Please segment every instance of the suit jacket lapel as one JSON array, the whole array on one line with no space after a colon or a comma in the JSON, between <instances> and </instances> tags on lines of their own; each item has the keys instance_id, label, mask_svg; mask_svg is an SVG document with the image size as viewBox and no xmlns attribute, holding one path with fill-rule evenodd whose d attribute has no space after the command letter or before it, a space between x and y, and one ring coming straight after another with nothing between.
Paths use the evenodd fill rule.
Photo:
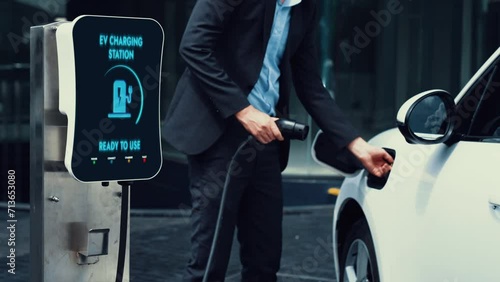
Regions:
<instances>
[{"instance_id":1,"label":"suit jacket lapel","mask_svg":"<svg viewBox=\"0 0 500 282\"><path fill-rule=\"evenodd\" d=\"M271 32L272 26L274 20L274 16L276 9L277 0L264 0L265 2L264 26L263 35L263 48L264 52L266 51Z\"/></svg>"}]
</instances>

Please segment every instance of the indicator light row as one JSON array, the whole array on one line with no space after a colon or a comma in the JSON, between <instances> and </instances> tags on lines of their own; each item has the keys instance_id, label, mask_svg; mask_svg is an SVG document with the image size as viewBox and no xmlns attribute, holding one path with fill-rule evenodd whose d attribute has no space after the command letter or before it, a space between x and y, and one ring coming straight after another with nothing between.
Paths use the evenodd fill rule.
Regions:
<instances>
[{"instance_id":1,"label":"indicator light row","mask_svg":"<svg viewBox=\"0 0 500 282\"><path fill-rule=\"evenodd\" d=\"M126 163L131 163L131 162L134 157L132 156L127 156L123 158L128 162ZM107 161L111 162L109 163L112 164L113 164L116 159L116 157L107 157ZM92 164L95 165L97 164L98 159L97 157L93 157L92 159L91 157ZM145 163L147 162L147 156L142 156L142 162Z\"/></svg>"}]
</instances>

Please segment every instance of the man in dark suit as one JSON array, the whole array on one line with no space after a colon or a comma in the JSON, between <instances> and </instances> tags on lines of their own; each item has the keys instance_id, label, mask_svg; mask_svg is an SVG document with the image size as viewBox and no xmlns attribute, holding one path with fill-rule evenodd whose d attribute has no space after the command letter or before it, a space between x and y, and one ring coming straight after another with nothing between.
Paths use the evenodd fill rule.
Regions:
<instances>
[{"instance_id":1,"label":"man in dark suit","mask_svg":"<svg viewBox=\"0 0 500 282\"><path fill-rule=\"evenodd\" d=\"M281 172L285 168L288 158L289 142L284 139L275 123L276 119L288 116L289 96L292 80L298 97L308 112L339 150L346 149L353 153L371 173L381 176L389 171L392 158L382 149L373 147L360 138L324 87L318 72L314 34L317 23L317 0L197 0L180 45L180 54L188 66L180 79L168 112L163 130L166 140L177 149L187 154L189 163L192 201L192 254L185 276L185 281L201 281L206 267L215 228L222 189L231 158L241 143L251 134L262 144L242 151L237 161L237 167L231 174L228 198L213 264L210 269L208 281L224 281L235 228L240 245L240 258L242 265L242 281L276 281L276 274L280 267L282 207Z\"/></svg>"}]
</instances>

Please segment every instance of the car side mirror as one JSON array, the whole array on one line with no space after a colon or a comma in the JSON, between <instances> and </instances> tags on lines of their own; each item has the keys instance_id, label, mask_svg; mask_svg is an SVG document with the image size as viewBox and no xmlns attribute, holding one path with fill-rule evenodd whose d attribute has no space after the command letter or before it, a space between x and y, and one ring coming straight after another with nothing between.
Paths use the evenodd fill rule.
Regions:
<instances>
[{"instance_id":1,"label":"car side mirror","mask_svg":"<svg viewBox=\"0 0 500 282\"><path fill-rule=\"evenodd\" d=\"M455 114L455 105L453 97L447 92L443 90L432 90L415 95L402 105L397 115L397 124L400 131L408 143L413 144L437 144L446 142L452 136L454 129L452 120Z\"/></svg>"}]
</instances>

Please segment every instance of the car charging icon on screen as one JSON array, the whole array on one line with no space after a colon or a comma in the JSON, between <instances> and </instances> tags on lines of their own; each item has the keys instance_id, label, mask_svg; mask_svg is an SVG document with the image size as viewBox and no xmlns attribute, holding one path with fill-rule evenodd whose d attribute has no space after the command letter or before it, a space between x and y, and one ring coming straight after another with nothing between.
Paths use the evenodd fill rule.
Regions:
<instances>
[{"instance_id":1,"label":"car charging icon on screen","mask_svg":"<svg viewBox=\"0 0 500 282\"><path fill-rule=\"evenodd\" d=\"M132 114L127 110L133 102L135 107L140 103L140 107L135 124L138 124L141 118L143 110L144 98L144 94L142 85L137 75L134 70L129 67L125 65L116 65L108 70L105 75L106 76L110 73L115 70L120 70L120 72L126 71L129 74L126 76L132 75L131 78L135 78L136 83L129 83L124 79L114 79L112 87L112 112L108 114L108 118L113 119L132 119ZM140 92L140 101L132 101L134 90L135 84Z\"/></svg>"},{"instance_id":2,"label":"car charging icon on screen","mask_svg":"<svg viewBox=\"0 0 500 282\"><path fill-rule=\"evenodd\" d=\"M115 119L117 118L122 119L131 118L131 114L127 112L127 104L131 104L133 88L130 84L127 89L126 81L122 80L115 80L113 84L113 112L108 114L109 119Z\"/></svg>"}]
</instances>

